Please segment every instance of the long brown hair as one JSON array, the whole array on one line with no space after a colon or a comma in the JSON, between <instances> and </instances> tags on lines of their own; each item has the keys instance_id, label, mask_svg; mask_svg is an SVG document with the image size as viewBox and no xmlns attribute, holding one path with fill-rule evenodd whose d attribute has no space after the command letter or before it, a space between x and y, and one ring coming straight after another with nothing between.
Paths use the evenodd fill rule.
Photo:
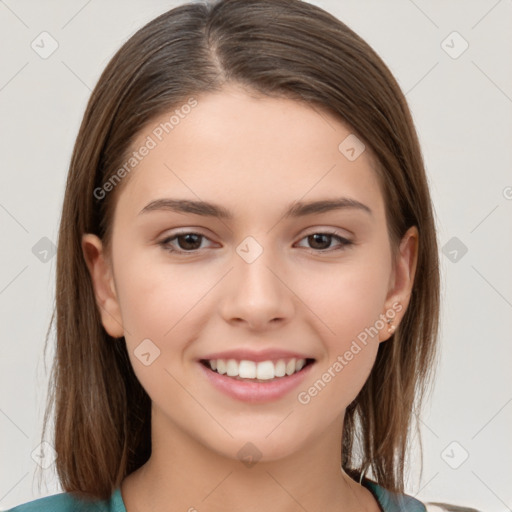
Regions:
<instances>
[{"instance_id":1,"label":"long brown hair","mask_svg":"<svg viewBox=\"0 0 512 512\"><path fill-rule=\"evenodd\" d=\"M70 162L58 240L56 294L56 307L52 321L56 320L56 352L49 383L49 397L44 419L43 440L49 418L55 406L54 447L57 453L56 467L63 490L86 498L107 499L124 478L147 461L151 452L150 399L133 372L124 341L111 338L102 326L92 284L81 249L82 234L95 233L108 245L116 198L129 176L125 177L113 191L101 197L97 192L119 171L138 132L155 118L186 102L192 96L219 90L228 82L239 84L255 93L297 100L326 109L347 125L376 157L378 178L384 195L389 235L395 254L400 240L409 227L416 225L419 232L419 250L416 274L409 306L401 323L389 341L380 344L375 364L365 385L345 412L342 467L354 475L364 467L374 481L394 492L404 492L404 465L412 421L429 388L436 362L439 313L439 277L437 241L430 195L419 143L406 100L391 72L370 46L342 22L319 7L297 0L222 0L217 2L184 4L161 15L136 32L114 55L99 79L86 108Z\"/></svg>"}]
</instances>

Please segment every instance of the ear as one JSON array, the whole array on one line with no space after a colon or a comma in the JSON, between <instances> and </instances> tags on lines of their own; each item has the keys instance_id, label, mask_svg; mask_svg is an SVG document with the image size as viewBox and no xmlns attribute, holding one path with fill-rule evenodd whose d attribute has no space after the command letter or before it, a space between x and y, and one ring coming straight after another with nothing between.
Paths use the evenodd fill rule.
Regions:
<instances>
[{"instance_id":1,"label":"ear","mask_svg":"<svg viewBox=\"0 0 512 512\"><path fill-rule=\"evenodd\" d=\"M97 304L101 315L102 324L109 335L115 338L119 338L124 336L124 331L120 308L115 287L111 265L109 260L104 253L102 241L95 234L85 234L82 238L82 249L84 256L92 281Z\"/></svg>"},{"instance_id":2,"label":"ear","mask_svg":"<svg viewBox=\"0 0 512 512\"><path fill-rule=\"evenodd\" d=\"M408 307L413 286L416 269L418 254L419 234L416 226L410 227L401 240L394 271L390 279L390 287L386 298L384 315L391 319L391 324L386 324L379 334L380 341L385 341L389 339L398 327ZM392 331L388 333L388 328L390 325L395 327Z\"/></svg>"}]
</instances>

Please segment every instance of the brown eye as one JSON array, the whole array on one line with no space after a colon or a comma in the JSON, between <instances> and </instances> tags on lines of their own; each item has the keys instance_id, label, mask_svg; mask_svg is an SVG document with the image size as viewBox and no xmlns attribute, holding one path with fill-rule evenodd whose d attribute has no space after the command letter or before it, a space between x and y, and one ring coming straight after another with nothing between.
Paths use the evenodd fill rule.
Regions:
<instances>
[{"instance_id":1,"label":"brown eye","mask_svg":"<svg viewBox=\"0 0 512 512\"><path fill-rule=\"evenodd\" d=\"M190 234L179 235L175 238L179 241L177 242L183 241L183 243L178 243L181 249L190 250L194 250L199 249L201 245L200 241L201 241L202 236L194 233L188 233ZM199 246L198 244L199 239Z\"/></svg>"},{"instance_id":2,"label":"brown eye","mask_svg":"<svg viewBox=\"0 0 512 512\"><path fill-rule=\"evenodd\" d=\"M201 248L201 243L202 239L206 239L205 236L198 233L191 232L187 232L174 235L166 238L159 243L165 250L172 252L193 253ZM175 241L177 242L174 246L170 243Z\"/></svg>"},{"instance_id":3,"label":"brown eye","mask_svg":"<svg viewBox=\"0 0 512 512\"><path fill-rule=\"evenodd\" d=\"M309 245L311 249L314 249L314 252L330 252L344 249L345 247L353 244L354 243L340 236L335 233L327 232L319 232L317 233L313 233L303 238L303 240L307 240ZM331 244L333 239L338 240L339 244L334 249L330 249Z\"/></svg>"},{"instance_id":4,"label":"brown eye","mask_svg":"<svg viewBox=\"0 0 512 512\"><path fill-rule=\"evenodd\" d=\"M314 249L328 249L331 244L332 239L332 235L322 234L314 234L307 237L309 242ZM327 244L327 246L324 245Z\"/></svg>"}]
</instances>

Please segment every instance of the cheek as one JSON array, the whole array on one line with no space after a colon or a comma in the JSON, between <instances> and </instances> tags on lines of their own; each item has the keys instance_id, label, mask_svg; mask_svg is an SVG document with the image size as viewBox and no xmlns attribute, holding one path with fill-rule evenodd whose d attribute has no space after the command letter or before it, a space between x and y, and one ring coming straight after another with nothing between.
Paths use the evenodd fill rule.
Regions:
<instances>
[{"instance_id":1,"label":"cheek","mask_svg":"<svg viewBox=\"0 0 512 512\"><path fill-rule=\"evenodd\" d=\"M151 337L162 340L170 338L182 323L186 324L189 320L188 314L193 314L193 310L215 281L211 281L197 272L197 268L192 265L185 265L167 264L159 258L150 258L142 252L138 255L132 255L119 263L116 277L119 283L118 289L121 309L125 326L133 338L140 337Z\"/></svg>"},{"instance_id":2,"label":"cheek","mask_svg":"<svg viewBox=\"0 0 512 512\"><path fill-rule=\"evenodd\" d=\"M327 415L326 420L335 421L337 415L355 399L365 383L373 367L379 346L379 331L385 325L379 316L382 312L383 294L377 286L374 273L367 271L362 273L352 272L347 276L331 281L324 294L316 294L315 299L318 310L321 314L321 319L317 323L317 331L324 333L323 341L324 356L319 362L318 370L301 390L302 394L297 397L300 404L308 405L310 415L318 414Z\"/></svg>"},{"instance_id":3,"label":"cheek","mask_svg":"<svg viewBox=\"0 0 512 512\"><path fill-rule=\"evenodd\" d=\"M345 407L356 397L371 372L379 346L379 330L386 327L380 315L385 313L384 304L387 290L389 275L386 263L376 258L361 260L341 265L331 272L310 276L309 285L303 287L305 302L317 316L316 324L318 332L324 333L323 342L326 353L322 361L320 383L317 375L315 382L310 382L312 395L307 392L306 401L318 392L319 399L314 398L319 404L329 402L331 406L338 405Z\"/></svg>"},{"instance_id":4,"label":"cheek","mask_svg":"<svg viewBox=\"0 0 512 512\"><path fill-rule=\"evenodd\" d=\"M324 325L323 331L337 344L342 348L346 342L355 337L367 328L373 327L379 319L379 315L385 312L384 305L387 293L389 274L386 263L372 258L361 258L357 261L348 261L325 270L320 270L316 273L307 273L307 279L302 286L304 301L311 310L317 315Z\"/></svg>"},{"instance_id":5,"label":"cheek","mask_svg":"<svg viewBox=\"0 0 512 512\"><path fill-rule=\"evenodd\" d=\"M181 381L181 373L187 347L195 339L198 328L198 315L204 308L204 297L216 281L203 276L199 279L197 270L192 269L193 265L165 265L157 258L150 259L141 252L139 255L133 253L128 257L120 259L116 267L116 278L127 347L132 366L139 381L154 401L169 401L169 392L177 393L183 400L187 399L172 376Z\"/></svg>"}]
</instances>

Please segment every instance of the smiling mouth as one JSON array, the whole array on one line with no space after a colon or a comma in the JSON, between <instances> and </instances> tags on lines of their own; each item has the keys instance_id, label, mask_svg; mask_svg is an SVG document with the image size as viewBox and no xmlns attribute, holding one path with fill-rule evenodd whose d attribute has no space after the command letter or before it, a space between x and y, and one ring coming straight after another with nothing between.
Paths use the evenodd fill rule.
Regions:
<instances>
[{"instance_id":1,"label":"smiling mouth","mask_svg":"<svg viewBox=\"0 0 512 512\"><path fill-rule=\"evenodd\" d=\"M252 382L260 382L264 383L284 379L302 371L307 367L314 363L315 359L308 358L304 359L290 358L292 359L282 359L275 361L269 361L256 362L245 360L238 361L233 359L221 359L211 360L201 359L199 362L209 370L220 375L237 380Z\"/></svg>"}]
</instances>

